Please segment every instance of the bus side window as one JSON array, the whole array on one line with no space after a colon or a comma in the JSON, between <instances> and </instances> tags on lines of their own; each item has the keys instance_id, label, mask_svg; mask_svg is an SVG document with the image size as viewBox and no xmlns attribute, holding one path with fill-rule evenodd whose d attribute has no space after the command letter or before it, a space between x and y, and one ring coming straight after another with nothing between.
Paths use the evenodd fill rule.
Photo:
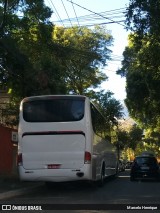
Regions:
<instances>
[{"instance_id":1,"label":"bus side window","mask_svg":"<svg viewBox=\"0 0 160 213\"><path fill-rule=\"evenodd\" d=\"M99 111L95 108L93 104L91 104L91 114L92 122L93 130L95 133L96 134L102 137L102 138L106 138L106 137L110 140L108 141L112 141L108 138L110 138L110 125L106 123L106 121Z\"/></svg>"},{"instance_id":2,"label":"bus side window","mask_svg":"<svg viewBox=\"0 0 160 213\"><path fill-rule=\"evenodd\" d=\"M93 105L91 103L91 117L93 130L96 134L96 118Z\"/></svg>"}]
</instances>

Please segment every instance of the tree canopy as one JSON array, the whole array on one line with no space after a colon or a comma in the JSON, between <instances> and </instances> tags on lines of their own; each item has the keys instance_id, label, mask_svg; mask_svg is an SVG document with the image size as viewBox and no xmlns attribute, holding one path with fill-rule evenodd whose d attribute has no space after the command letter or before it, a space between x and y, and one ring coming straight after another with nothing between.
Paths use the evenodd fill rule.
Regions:
<instances>
[{"instance_id":1,"label":"tree canopy","mask_svg":"<svg viewBox=\"0 0 160 213\"><path fill-rule=\"evenodd\" d=\"M113 38L107 31L104 27L98 27L98 26L93 29L90 29L86 27L80 27L82 28L77 27L67 28L67 29L60 27L54 27L53 37L54 41L61 45L68 50L67 57L63 60L62 64L65 70L65 79L67 87L69 92L76 94L87 94L89 88L90 89L97 88L101 83L107 79L107 76L100 69L107 64L107 60L110 59L110 55L111 51L108 46L111 46Z\"/></svg>"},{"instance_id":2,"label":"tree canopy","mask_svg":"<svg viewBox=\"0 0 160 213\"><path fill-rule=\"evenodd\" d=\"M100 108L101 113L103 114L107 121L111 121L112 123L112 125L114 125L118 126L118 119L122 118L124 116L123 109L123 105L119 102L121 101L116 100L113 96L114 95L113 93L109 91L106 92L103 90L100 91L95 93L93 97L92 95L93 102L94 100L96 105L97 103L99 110Z\"/></svg>"},{"instance_id":3,"label":"tree canopy","mask_svg":"<svg viewBox=\"0 0 160 213\"><path fill-rule=\"evenodd\" d=\"M157 37L159 37L160 21L160 12L159 14L160 8L160 1L158 0L130 0L129 3L129 5L127 9L126 20L126 24L127 28L134 32L136 32L138 36L139 42L144 36L148 35L151 35Z\"/></svg>"},{"instance_id":4,"label":"tree canopy","mask_svg":"<svg viewBox=\"0 0 160 213\"><path fill-rule=\"evenodd\" d=\"M123 76L126 76L127 88L126 86L127 95L126 104L129 110L131 116L145 127L149 126L155 127L159 125L160 115L160 92L159 94L160 86L160 63L159 59L160 51L160 38L159 34L160 26L160 15L159 11L160 7L160 0L151 0L147 1L143 0L131 0L129 6L127 10L126 21L127 26L131 31L129 38L129 45L125 49L124 54L124 59L122 62L122 67L117 73Z\"/></svg>"},{"instance_id":5,"label":"tree canopy","mask_svg":"<svg viewBox=\"0 0 160 213\"><path fill-rule=\"evenodd\" d=\"M159 58L160 52L160 33L159 35L160 27L160 0L130 0L126 15L126 28L130 30L130 33L128 38L129 42L123 53L124 58L122 62L122 68L116 72L121 75L126 77L126 87L127 97L125 101L127 107L129 111L130 116L144 129L146 133L142 143L137 144L136 151L137 153L144 149L153 150L157 153L159 153L159 133L158 135L160 124L160 62Z\"/></svg>"},{"instance_id":6,"label":"tree canopy","mask_svg":"<svg viewBox=\"0 0 160 213\"><path fill-rule=\"evenodd\" d=\"M107 77L102 68L106 65L108 60L110 60L110 47L114 39L104 26L91 28L83 27L76 27L66 28L55 26L50 20L52 12L45 4L43 0L36 1L24 0L18 0L14 1L8 0L0 0L0 87L6 88L10 91L11 101L6 109L7 113L11 111L18 114L19 103L21 99L27 96L50 94L81 94L89 96L91 98L95 97L96 93L94 89L97 89L103 81L107 80ZM121 111L121 107L119 102L113 99L114 112L113 114ZM9 115L6 120L10 122L8 117L13 118ZM110 100L112 98L106 95Z\"/></svg>"}]
</instances>

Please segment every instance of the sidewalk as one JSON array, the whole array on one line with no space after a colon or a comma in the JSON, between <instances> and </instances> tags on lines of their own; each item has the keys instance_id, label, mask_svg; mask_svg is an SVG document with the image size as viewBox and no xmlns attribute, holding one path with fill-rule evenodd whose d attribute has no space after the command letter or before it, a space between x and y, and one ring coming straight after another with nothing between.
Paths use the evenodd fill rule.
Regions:
<instances>
[{"instance_id":1,"label":"sidewalk","mask_svg":"<svg viewBox=\"0 0 160 213\"><path fill-rule=\"evenodd\" d=\"M21 181L18 176L12 176L14 175L8 176L4 176L0 175L0 200L2 200L13 197L13 196L17 196L22 194L31 192L32 191L43 184L42 182L29 182Z\"/></svg>"}]
</instances>

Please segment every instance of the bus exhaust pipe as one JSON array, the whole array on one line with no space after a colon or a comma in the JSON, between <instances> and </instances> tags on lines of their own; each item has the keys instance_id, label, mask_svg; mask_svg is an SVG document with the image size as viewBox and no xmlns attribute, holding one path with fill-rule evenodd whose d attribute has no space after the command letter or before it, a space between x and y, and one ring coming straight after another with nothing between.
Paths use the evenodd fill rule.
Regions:
<instances>
[{"instance_id":1,"label":"bus exhaust pipe","mask_svg":"<svg viewBox=\"0 0 160 213\"><path fill-rule=\"evenodd\" d=\"M84 173L82 172L78 172L75 174L79 177L83 177L84 175Z\"/></svg>"}]
</instances>

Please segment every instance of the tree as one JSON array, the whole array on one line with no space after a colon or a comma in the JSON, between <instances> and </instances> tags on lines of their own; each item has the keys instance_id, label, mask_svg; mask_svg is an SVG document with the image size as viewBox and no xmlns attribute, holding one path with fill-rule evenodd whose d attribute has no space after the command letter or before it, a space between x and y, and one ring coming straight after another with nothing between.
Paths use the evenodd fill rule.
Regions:
<instances>
[{"instance_id":1,"label":"tree","mask_svg":"<svg viewBox=\"0 0 160 213\"><path fill-rule=\"evenodd\" d=\"M153 153L158 157L160 157L160 148L159 150L160 144L160 132L159 134L160 127L158 127L154 129L149 129L145 130L145 133L143 139L143 148L145 151L149 151Z\"/></svg>"},{"instance_id":2,"label":"tree","mask_svg":"<svg viewBox=\"0 0 160 213\"><path fill-rule=\"evenodd\" d=\"M123 111L123 107L121 103L113 97L113 93L109 91L105 92L104 91L104 90L99 91L101 92L96 92L92 98L96 105L97 103L98 107L103 115L106 119L107 121L112 122L113 125L118 125L118 119L122 118L124 114Z\"/></svg>"},{"instance_id":3,"label":"tree","mask_svg":"<svg viewBox=\"0 0 160 213\"><path fill-rule=\"evenodd\" d=\"M14 4L7 14L7 21L5 22L4 33L0 41L2 51L1 54L2 61L1 72L1 76L0 83L7 86L12 89L13 96L17 96L21 100L23 97L37 94L60 93L65 91L65 86L61 83L65 80L60 76L64 76L60 72L60 68L55 59L53 52L57 52L57 47L53 43L52 38L53 24L49 22L49 18L51 14L50 9L45 6L42 0L37 2L25 1L19 1L20 6L16 0ZM17 16L17 10L21 10L22 17Z\"/></svg>"},{"instance_id":4,"label":"tree","mask_svg":"<svg viewBox=\"0 0 160 213\"><path fill-rule=\"evenodd\" d=\"M68 28L66 29L61 27L57 27L54 29L53 40L59 44L64 46L64 48L69 50L68 55L65 60L63 58L63 64L65 71L65 79L69 92L76 94L87 94L89 89L97 88L102 82L108 78L100 69L106 65L107 61L110 57L111 50L108 48L112 43L113 38L107 31L104 27L98 27L98 26L91 30L86 27L80 27L82 28L76 27Z\"/></svg>"},{"instance_id":5,"label":"tree","mask_svg":"<svg viewBox=\"0 0 160 213\"><path fill-rule=\"evenodd\" d=\"M11 96L12 100L6 110L8 113L10 108L13 113L14 109L18 119L18 113L19 103L22 98L27 96L49 94L66 94L70 93L75 94L81 94L86 95L92 98L96 94L94 89L98 87L107 77L100 69L107 64L107 60L109 60L111 52L109 48L112 44L113 38L108 32L105 27L97 27L90 29L83 27L82 28L76 27L66 29L54 26L49 20L51 13L50 9L44 5L44 1L17 0L13 2L11 1L0 0L0 12L4 14L2 19L0 43L0 85L4 86L12 91ZM120 108L119 101L117 103L115 99L110 100L110 116L113 118ZM14 117L8 115L7 119L12 125L14 121L9 121L8 117L12 118ZM114 111L113 113L111 110L112 106Z\"/></svg>"},{"instance_id":6,"label":"tree","mask_svg":"<svg viewBox=\"0 0 160 213\"><path fill-rule=\"evenodd\" d=\"M131 149L135 151L138 144L142 142L142 136L143 130L136 125L133 125L133 126L130 131L129 134L129 145L128 143L129 148L133 148Z\"/></svg>"},{"instance_id":7,"label":"tree","mask_svg":"<svg viewBox=\"0 0 160 213\"><path fill-rule=\"evenodd\" d=\"M58 50L57 45L54 44L52 38L53 24L49 20L51 13L50 9L44 5L44 0L36 1L20 1L8 1L6 10L6 1L0 1L0 12L6 14L4 15L1 23L0 44L0 86L8 88L12 91L10 105L5 108L8 113L10 109L16 108L11 112L16 113L19 107L19 103L22 98L27 96L43 94L57 94L66 92L66 88L64 84L64 79L60 67L55 58L55 55L58 54ZM8 115L11 119L14 117Z\"/></svg>"},{"instance_id":8,"label":"tree","mask_svg":"<svg viewBox=\"0 0 160 213\"><path fill-rule=\"evenodd\" d=\"M116 144L120 159L121 158L125 158L125 154L123 153L126 153L126 149L128 148L129 139L129 135L127 131L125 130L123 130L118 127L117 131L117 135L118 139L117 144Z\"/></svg>"},{"instance_id":9,"label":"tree","mask_svg":"<svg viewBox=\"0 0 160 213\"><path fill-rule=\"evenodd\" d=\"M128 29L132 29L132 33L129 36L129 44L126 48L123 54L125 59L122 62L122 67L117 73L123 76L126 76L127 88L126 87L127 95L126 104L128 109L131 116L143 126L148 127L155 127L158 125L160 118L160 96L159 92L160 88L160 73L159 69L160 65L159 59L160 49L160 38L159 34L160 26L159 12L160 6L160 0L151 0L147 1L143 0L131 0L127 11L126 22Z\"/></svg>"},{"instance_id":10,"label":"tree","mask_svg":"<svg viewBox=\"0 0 160 213\"><path fill-rule=\"evenodd\" d=\"M134 32L136 32L137 36L137 42L139 39L139 44L141 44L142 39L147 35L151 35L155 37L156 40L160 38L159 36L160 24L160 12L159 14L160 8L160 0L147 0L149 1L143 0L130 0L129 5L128 9L127 7L126 22L127 28Z\"/></svg>"}]
</instances>

